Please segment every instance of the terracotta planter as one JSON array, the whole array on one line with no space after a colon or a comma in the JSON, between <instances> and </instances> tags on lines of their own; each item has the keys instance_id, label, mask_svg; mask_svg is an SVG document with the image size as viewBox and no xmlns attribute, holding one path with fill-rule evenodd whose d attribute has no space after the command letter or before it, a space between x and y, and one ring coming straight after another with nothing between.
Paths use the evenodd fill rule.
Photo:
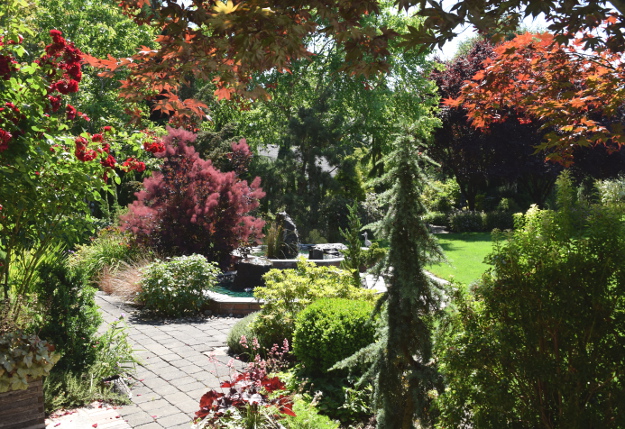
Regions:
<instances>
[{"instance_id":1,"label":"terracotta planter","mask_svg":"<svg viewBox=\"0 0 625 429\"><path fill-rule=\"evenodd\" d=\"M0 429L45 429L45 419L43 389L42 378L36 380L30 381L28 389L0 393Z\"/></svg>"}]
</instances>

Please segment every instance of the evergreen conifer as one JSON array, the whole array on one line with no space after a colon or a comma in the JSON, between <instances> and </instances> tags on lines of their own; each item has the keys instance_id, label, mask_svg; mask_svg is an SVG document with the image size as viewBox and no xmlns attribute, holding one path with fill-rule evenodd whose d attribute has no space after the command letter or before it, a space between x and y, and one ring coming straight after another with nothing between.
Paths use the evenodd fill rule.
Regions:
<instances>
[{"instance_id":1,"label":"evergreen conifer","mask_svg":"<svg viewBox=\"0 0 625 429\"><path fill-rule=\"evenodd\" d=\"M422 164L430 162L422 151L428 132L428 123L424 120L418 126L396 139L393 150L386 160L387 172L380 180L390 188L384 195L388 202L389 209L385 217L373 226L378 235L389 237L390 249L387 260L388 270L385 317L387 321L376 365L377 377L375 382L379 429L413 428L417 422L424 428L432 425L429 393L438 385L439 377L432 361L432 316L439 307L438 295L434 284L423 270L430 262L443 259L442 253L436 241L430 234L422 218L426 211L421 198L426 179L422 171Z\"/></svg>"}]
</instances>

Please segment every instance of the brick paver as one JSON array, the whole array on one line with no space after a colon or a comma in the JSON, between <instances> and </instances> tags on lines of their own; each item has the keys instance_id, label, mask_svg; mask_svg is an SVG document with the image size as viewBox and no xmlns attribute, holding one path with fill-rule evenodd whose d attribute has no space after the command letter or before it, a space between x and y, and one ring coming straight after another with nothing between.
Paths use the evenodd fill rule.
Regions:
<instances>
[{"instance_id":1,"label":"brick paver","mask_svg":"<svg viewBox=\"0 0 625 429\"><path fill-rule=\"evenodd\" d=\"M189 427L203 392L219 386L220 381L214 374L225 374L224 369L210 362L207 353L215 353L215 359L225 366L231 359L226 355L225 340L230 329L238 319L230 317L217 317L168 320L170 321L142 319L139 312L121 302L118 298L98 292L96 300L100 307L106 326L124 314L128 328L129 339L136 351L136 356L141 362L136 371L135 380L132 386L132 404L114 408L114 413L107 407L107 414L93 412L93 422L98 428L105 427L110 423L123 426L109 426L115 429L131 428L136 429L167 429ZM46 428L72 429L80 426L73 426L65 421L57 426L58 420L49 420ZM240 367L241 363L237 361L236 365Z\"/></svg>"}]
</instances>

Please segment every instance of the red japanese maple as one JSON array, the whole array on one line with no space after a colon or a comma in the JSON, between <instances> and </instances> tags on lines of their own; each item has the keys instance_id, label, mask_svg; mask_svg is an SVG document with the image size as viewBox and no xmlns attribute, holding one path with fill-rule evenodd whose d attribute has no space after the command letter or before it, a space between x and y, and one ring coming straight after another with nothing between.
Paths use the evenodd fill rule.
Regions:
<instances>
[{"instance_id":1,"label":"red japanese maple","mask_svg":"<svg viewBox=\"0 0 625 429\"><path fill-rule=\"evenodd\" d=\"M547 33L539 34L526 33L495 48L495 56L484 61L484 70L477 73L471 81L467 81L458 98L444 100L448 106L464 106L474 126L478 128L488 128L492 123L504 121L510 113L517 114L522 122L538 121L547 132L539 149L545 149L550 153L549 158L565 165L572 163L572 151L575 146L603 145L615 149L625 144L625 137L622 124L622 108L625 101L625 88L622 84L625 77L625 66L620 55L605 50L601 52L587 52L581 50L581 38L573 46L565 46L557 43L552 35Z\"/></svg>"}]
</instances>

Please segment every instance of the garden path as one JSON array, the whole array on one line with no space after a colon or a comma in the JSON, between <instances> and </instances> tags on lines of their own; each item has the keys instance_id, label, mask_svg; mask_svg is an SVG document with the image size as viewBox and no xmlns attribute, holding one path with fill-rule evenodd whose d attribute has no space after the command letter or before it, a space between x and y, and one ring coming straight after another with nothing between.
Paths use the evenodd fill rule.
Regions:
<instances>
[{"instance_id":1,"label":"garden path","mask_svg":"<svg viewBox=\"0 0 625 429\"><path fill-rule=\"evenodd\" d=\"M106 326L124 315L128 328L128 336L141 363L137 368L132 389L132 404L114 408L119 417L110 409L106 412L82 412L82 418L88 420L79 426L71 424L70 419L48 421L47 428L67 429L96 427L100 429L168 429L189 428L194 414L199 408L199 400L206 391L219 386L218 376L227 377L229 369L226 365L231 359L226 353L226 340L228 332L238 319L231 317L217 317L165 320L142 319L134 308L123 303L119 298L98 292L96 302L100 307ZM210 352L220 364L211 363L208 357ZM237 366L243 365L236 361Z\"/></svg>"}]
</instances>

